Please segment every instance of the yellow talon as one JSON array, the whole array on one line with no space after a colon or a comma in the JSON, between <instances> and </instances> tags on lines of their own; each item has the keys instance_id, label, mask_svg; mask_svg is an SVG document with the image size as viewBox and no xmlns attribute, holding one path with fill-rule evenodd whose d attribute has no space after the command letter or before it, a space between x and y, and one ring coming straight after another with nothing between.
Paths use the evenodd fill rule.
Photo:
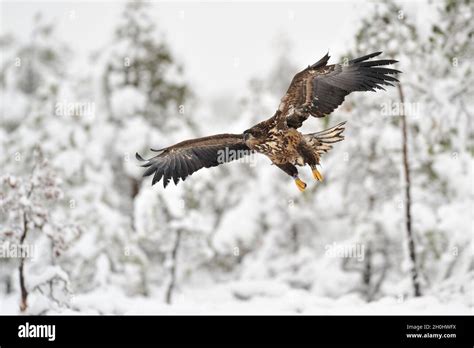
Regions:
<instances>
[{"instance_id":1,"label":"yellow talon","mask_svg":"<svg viewBox=\"0 0 474 348\"><path fill-rule=\"evenodd\" d=\"M302 192L304 191L307 185L302 180L298 178L295 178L295 183L299 190Z\"/></svg>"},{"instance_id":2,"label":"yellow talon","mask_svg":"<svg viewBox=\"0 0 474 348\"><path fill-rule=\"evenodd\" d=\"M312 171L312 172L314 179L321 181L323 181L323 176L315 167Z\"/></svg>"}]
</instances>

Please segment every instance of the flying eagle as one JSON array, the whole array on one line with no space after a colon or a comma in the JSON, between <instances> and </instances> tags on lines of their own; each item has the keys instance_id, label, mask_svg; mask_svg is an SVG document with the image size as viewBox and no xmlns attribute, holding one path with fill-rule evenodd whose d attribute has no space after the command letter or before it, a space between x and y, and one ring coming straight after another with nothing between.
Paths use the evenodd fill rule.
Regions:
<instances>
[{"instance_id":1,"label":"flying eagle","mask_svg":"<svg viewBox=\"0 0 474 348\"><path fill-rule=\"evenodd\" d=\"M156 151L157 155L147 160L136 154L137 160L146 162L142 166L147 168L143 176L154 175L152 185L162 179L165 188L172 178L175 184L202 168L213 167L237 159L254 152L264 154L278 167L293 178L299 190L303 192L307 185L299 178L296 166L310 165L315 180L323 181L323 177L317 168L321 155L331 149L333 143L343 140L344 122L326 130L317 133L303 134L297 130L309 116L323 117L328 115L343 103L345 97L353 91L374 91L378 89L384 90L383 85L393 86L392 82L398 82L397 78L390 76L401 72L384 66L396 63L396 60L368 60L383 53L377 52L341 64L327 65L329 58L328 54L318 61L295 75L275 114L269 119L259 123L240 134L222 134L188 140Z\"/></svg>"}]
</instances>

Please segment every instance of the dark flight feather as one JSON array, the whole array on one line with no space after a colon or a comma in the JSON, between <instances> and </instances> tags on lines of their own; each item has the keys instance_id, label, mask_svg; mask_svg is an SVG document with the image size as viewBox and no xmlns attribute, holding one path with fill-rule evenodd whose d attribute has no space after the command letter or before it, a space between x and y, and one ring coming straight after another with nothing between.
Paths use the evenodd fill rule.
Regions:
<instances>
[{"instance_id":1,"label":"dark flight feather","mask_svg":"<svg viewBox=\"0 0 474 348\"><path fill-rule=\"evenodd\" d=\"M149 159L144 159L139 153L135 154L138 161L145 162L141 167L148 167L142 176L149 176L153 174L152 185L162 180L165 188L171 180L176 184L199 169L213 167L242 157L252 152L245 143L242 134L222 134L218 135L183 141L167 148L152 151L159 151L159 154Z\"/></svg>"},{"instance_id":2,"label":"dark flight feather","mask_svg":"<svg viewBox=\"0 0 474 348\"><path fill-rule=\"evenodd\" d=\"M393 86L393 82L398 82L397 78L390 76L401 72L394 69L383 67L398 62L390 59L368 61L383 52L376 52L351 60L346 64L326 65L329 58L328 54L316 63L297 74L294 78L286 94L283 99L284 103L281 114L286 118L287 126L298 129L309 116L320 117L326 116L335 110L344 100L347 95L356 91L375 91L379 89L384 90L384 86Z\"/></svg>"}]
</instances>

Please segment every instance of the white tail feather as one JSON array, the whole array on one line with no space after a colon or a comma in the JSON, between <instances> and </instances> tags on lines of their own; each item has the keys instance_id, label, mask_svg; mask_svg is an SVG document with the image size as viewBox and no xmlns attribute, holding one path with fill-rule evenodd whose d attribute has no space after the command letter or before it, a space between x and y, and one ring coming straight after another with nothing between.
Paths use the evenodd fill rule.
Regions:
<instances>
[{"instance_id":1,"label":"white tail feather","mask_svg":"<svg viewBox=\"0 0 474 348\"><path fill-rule=\"evenodd\" d=\"M304 135L304 138L314 147L315 151L319 154L325 153L331 149L332 149L332 144L343 140L345 138L342 134L345 129L344 125L347 122L341 122L335 126L325 130L319 132L307 134Z\"/></svg>"}]
</instances>

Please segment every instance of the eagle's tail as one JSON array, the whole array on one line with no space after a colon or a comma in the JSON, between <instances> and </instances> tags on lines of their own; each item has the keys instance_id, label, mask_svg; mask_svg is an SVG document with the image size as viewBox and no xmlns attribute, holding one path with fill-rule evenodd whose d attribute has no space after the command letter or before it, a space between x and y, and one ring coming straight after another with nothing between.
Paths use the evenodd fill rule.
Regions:
<instances>
[{"instance_id":1,"label":"eagle's tail","mask_svg":"<svg viewBox=\"0 0 474 348\"><path fill-rule=\"evenodd\" d=\"M325 130L319 132L307 134L304 135L305 140L307 140L313 146L315 151L320 155L332 149L332 144L343 140L345 138L342 134L345 129L345 122L341 122L335 126Z\"/></svg>"}]
</instances>

